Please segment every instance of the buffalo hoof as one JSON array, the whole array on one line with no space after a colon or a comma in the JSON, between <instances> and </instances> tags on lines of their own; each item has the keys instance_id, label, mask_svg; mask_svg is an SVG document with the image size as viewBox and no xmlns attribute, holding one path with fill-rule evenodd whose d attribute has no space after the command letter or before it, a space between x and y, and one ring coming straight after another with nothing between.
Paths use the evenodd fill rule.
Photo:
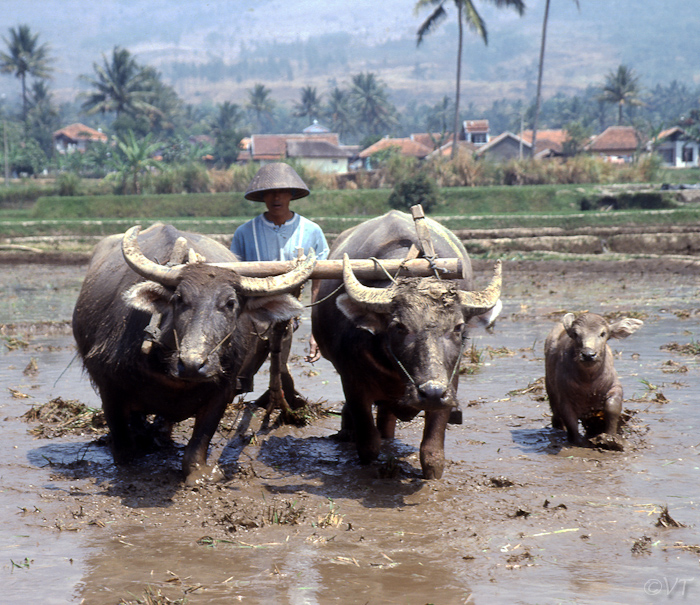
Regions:
<instances>
[{"instance_id":1,"label":"buffalo hoof","mask_svg":"<svg viewBox=\"0 0 700 605\"><path fill-rule=\"evenodd\" d=\"M219 482L224 479L224 473L217 464L212 466L204 465L196 465L195 468L189 470L185 480L185 485L189 487L194 487L200 485Z\"/></svg>"},{"instance_id":2,"label":"buffalo hoof","mask_svg":"<svg viewBox=\"0 0 700 605\"><path fill-rule=\"evenodd\" d=\"M429 480L433 480L440 479L442 476L444 471L445 463L444 457L435 455L421 455L421 466L424 479Z\"/></svg>"},{"instance_id":3,"label":"buffalo hoof","mask_svg":"<svg viewBox=\"0 0 700 605\"><path fill-rule=\"evenodd\" d=\"M590 439L593 446L597 448L614 451L624 451L624 440L618 436L606 433L602 433Z\"/></svg>"}]
</instances>

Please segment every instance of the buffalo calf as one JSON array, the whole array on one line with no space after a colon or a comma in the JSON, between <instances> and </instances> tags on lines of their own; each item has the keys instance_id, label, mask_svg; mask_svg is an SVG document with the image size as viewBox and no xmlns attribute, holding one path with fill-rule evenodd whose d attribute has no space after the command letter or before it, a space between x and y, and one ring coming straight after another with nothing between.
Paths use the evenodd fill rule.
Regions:
<instances>
[{"instance_id":1,"label":"buffalo calf","mask_svg":"<svg viewBox=\"0 0 700 605\"><path fill-rule=\"evenodd\" d=\"M552 426L557 429L566 429L569 441L577 446L588 447L592 445L618 450L623 449L618 433L623 397L622 387L613 365L612 353L607 343L609 338L625 338L643 326L643 321L626 317L609 324L602 316L590 312L576 316L568 312L547 336L544 347L545 357L545 385L552 413ZM587 436L582 437L578 429L580 419Z\"/></svg>"}]
</instances>

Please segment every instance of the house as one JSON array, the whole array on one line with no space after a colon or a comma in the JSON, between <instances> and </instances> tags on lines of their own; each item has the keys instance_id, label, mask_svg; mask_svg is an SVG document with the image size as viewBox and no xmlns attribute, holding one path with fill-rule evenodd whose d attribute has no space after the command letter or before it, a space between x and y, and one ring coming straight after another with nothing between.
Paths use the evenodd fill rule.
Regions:
<instances>
[{"instance_id":1,"label":"house","mask_svg":"<svg viewBox=\"0 0 700 605\"><path fill-rule=\"evenodd\" d=\"M426 158L433 150L433 146L427 146L415 140L411 137L399 138L395 138L385 137L361 151L358 156L362 161L363 167L367 170L372 170L372 165L371 156L379 152L384 151L394 150L401 155L407 157L414 157L420 161Z\"/></svg>"},{"instance_id":2,"label":"house","mask_svg":"<svg viewBox=\"0 0 700 605\"><path fill-rule=\"evenodd\" d=\"M592 154L600 156L611 162L618 163L623 163L632 162L642 146L643 141L640 134L632 126L611 126L595 137L586 145L584 149Z\"/></svg>"},{"instance_id":3,"label":"house","mask_svg":"<svg viewBox=\"0 0 700 605\"><path fill-rule=\"evenodd\" d=\"M467 142L478 146L487 144L490 140L489 125L489 121L486 119L480 119L476 120L467 120L463 122L462 128L461 139Z\"/></svg>"},{"instance_id":4,"label":"house","mask_svg":"<svg viewBox=\"0 0 700 605\"><path fill-rule=\"evenodd\" d=\"M85 152L91 143L97 142L106 143L108 139L107 135L98 130L91 128L80 123L75 123L56 131L52 134L54 147L58 153L62 154L71 153L76 151Z\"/></svg>"},{"instance_id":5,"label":"house","mask_svg":"<svg viewBox=\"0 0 700 605\"><path fill-rule=\"evenodd\" d=\"M452 153L453 142L450 137L450 140L433 151L428 157L430 159L437 157L450 158ZM474 154L478 147L473 144L460 139L457 143L457 153L465 153Z\"/></svg>"},{"instance_id":6,"label":"house","mask_svg":"<svg viewBox=\"0 0 700 605\"><path fill-rule=\"evenodd\" d=\"M566 130L562 129L537 130L537 137L535 153L535 158L540 158L560 156L564 155L564 144L568 139L568 134ZM522 137L531 147L533 134L532 130L523 130Z\"/></svg>"},{"instance_id":7,"label":"house","mask_svg":"<svg viewBox=\"0 0 700 605\"><path fill-rule=\"evenodd\" d=\"M649 146L654 149L660 157L664 166L673 167L696 167L700 166L700 143L696 140L691 139L681 127L677 126L663 131L654 139L653 144Z\"/></svg>"},{"instance_id":8,"label":"house","mask_svg":"<svg viewBox=\"0 0 700 605\"><path fill-rule=\"evenodd\" d=\"M503 162L524 157L529 157L532 152L531 143L510 132L505 132L489 140L489 142L477 148L475 155L479 158L485 158L495 162Z\"/></svg>"},{"instance_id":9,"label":"house","mask_svg":"<svg viewBox=\"0 0 700 605\"><path fill-rule=\"evenodd\" d=\"M329 173L340 174L348 172L348 161L355 153L354 148L339 145L339 134L329 132L325 129L319 127L316 131L294 134L254 134L241 142L241 152L238 158L239 162L255 161L262 164L281 161L288 159L294 159L300 164L323 173Z\"/></svg>"}]
</instances>

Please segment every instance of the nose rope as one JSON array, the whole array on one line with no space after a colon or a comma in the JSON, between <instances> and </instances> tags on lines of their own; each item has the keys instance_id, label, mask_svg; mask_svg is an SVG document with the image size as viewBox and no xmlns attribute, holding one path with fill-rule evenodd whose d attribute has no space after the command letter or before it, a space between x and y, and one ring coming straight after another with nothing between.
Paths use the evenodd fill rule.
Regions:
<instances>
[{"instance_id":1,"label":"nose rope","mask_svg":"<svg viewBox=\"0 0 700 605\"><path fill-rule=\"evenodd\" d=\"M450 376L449 383L451 385L455 375L460 367L460 363L464 350L466 342L468 339L464 333L461 338L460 350L457 359ZM408 372L404 366L397 357L393 351L393 350L389 341L388 349L392 357L413 386L417 388L417 386L412 376Z\"/></svg>"},{"instance_id":2,"label":"nose rope","mask_svg":"<svg viewBox=\"0 0 700 605\"><path fill-rule=\"evenodd\" d=\"M214 353L232 336L233 332L233 330L232 330L214 347L213 347L207 355L205 359L206 360L208 360L210 356Z\"/></svg>"}]
</instances>

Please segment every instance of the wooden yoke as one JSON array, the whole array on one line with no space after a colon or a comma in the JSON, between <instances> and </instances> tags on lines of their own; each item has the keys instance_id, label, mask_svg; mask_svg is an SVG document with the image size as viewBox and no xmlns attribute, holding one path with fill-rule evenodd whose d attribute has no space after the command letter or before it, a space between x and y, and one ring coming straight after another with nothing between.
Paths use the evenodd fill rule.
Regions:
<instances>
[{"instance_id":1,"label":"wooden yoke","mask_svg":"<svg viewBox=\"0 0 700 605\"><path fill-rule=\"evenodd\" d=\"M416 230L422 249L423 255L429 262L432 270L437 278L441 278L440 272L435 264L437 259L428 226L425 219L425 215L421 204L417 204L411 207L411 213L415 224ZM413 246L409 251L409 255L413 249Z\"/></svg>"}]
</instances>

